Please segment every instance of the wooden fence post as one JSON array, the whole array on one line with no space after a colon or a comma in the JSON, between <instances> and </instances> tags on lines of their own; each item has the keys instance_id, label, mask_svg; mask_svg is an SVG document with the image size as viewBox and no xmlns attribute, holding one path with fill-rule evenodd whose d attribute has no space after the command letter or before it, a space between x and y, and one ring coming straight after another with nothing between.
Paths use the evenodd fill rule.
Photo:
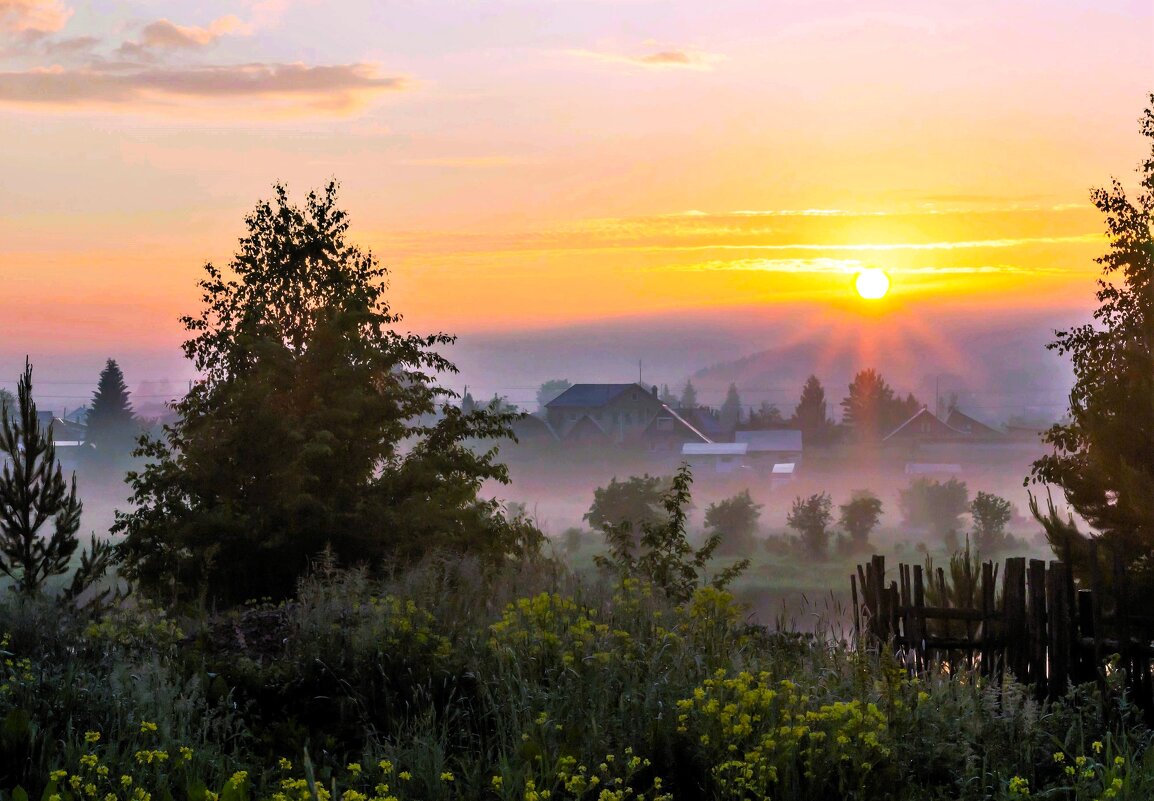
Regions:
<instances>
[{"instance_id":1,"label":"wooden fence post","mask_svg":"<svg viewBox=\"0 0 1154 801\"><path fill-rule=\"evenodd\" d=\"M1054 698L1061 696L1068 686L1069 674L1069 623L1070 617L1067 602L1065 567L1061 561L1051 561L1046 576L1046 591L1048 611L1050 673L1048 687L1049 697Z\"/></svg>"},{"instance_id":2,"label":"wooden fence post","mask_svg":"<svg viewBox=\"0 0 1154 801\"><path fill-rule=\"evenodd\" d=\"M1043 560L1030 560L1028 568L1028 578L1029 630L1030 650L1029 679L1034 685L1037 693L1044 696L1047 691L1047 669L1046 656L1048 639L1046 607L1045 579L1046 569Z\"/></svg>"},{"instance_id":3,"label":"wooden fence post","mask_svg":"<svg viewBox=\"0 0 1154 801\"><path fill-rule=\"evenodd\" d=\"M1026 561L1024 556L1006 559L1003 583L1003 633L1005 640L1006 665L1013 674L1015 679L1024 683L1027 679L1029 652L1026 631Z\"/></svg>"}]
</instances>

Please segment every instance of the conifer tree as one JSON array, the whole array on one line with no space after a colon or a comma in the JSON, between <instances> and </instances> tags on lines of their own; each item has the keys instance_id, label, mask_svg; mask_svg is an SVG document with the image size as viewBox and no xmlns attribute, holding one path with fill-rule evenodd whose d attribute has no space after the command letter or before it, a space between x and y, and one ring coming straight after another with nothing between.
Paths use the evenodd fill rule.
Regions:
<instances>
[{"instance_id":1,"label":"conifer tree","mask_svg":"<svg viewBox=\"0 0 1154 801\"><path fill-rule=\"evenodd\" d=\"M698 404L696 390L691 380L688 380L682 392L679 403L680 408L687 409L696 408Z\"/></svg>"},{"instance_id":2,"label":"conifer tree","mask_svg":"<svg viewBox=\"0 0 1154 801\"><path fill-rule=\"evenodd\" d=\"M740 422L742 406L740 396L735 384L731 382L726 397L720 409L720 421L723 427L727 430L734 430Z\"/></svg>"},{"instance_id":3,"label":"conifer tree","mask_svg":"<svg viewBox=\"0 0 1154 801\"><path fill-rule=\"evenodd\" d=\"M65 480L52 440L50 425L46 431L40 427L32 392L32 366L26 361L25 371L19 382L15 409L0 408L0 453L5 463L0 476L0 571L14 582L13 590L27 597L36 596L51 577L66 573L79 544L76 534L79 527L82 504L78 498L75 473L70 483ZM103 575L109 564L111 549L108 545L94 541L91 551L83 553L81 563L63 597L72 600ZM45 538L40 531L51 520L51 533Z\"/></svg>"},{"instance_id":4,"label":"conifer tree","mask_svg":"<svg viewBox=\"0 0 1154 801\"><path fill-rule=\"evenodd\" d=\"M810 443L821 443L828 439L833 424L828 417L827 404L824 389L820 381L815 375L810 375L804 385L793 418L795 425L801 430L806 441Z\"/></svg>"},{"instance_id":5,"label":"conifer tree","mask_svg":"<svg viewBox=\"0 0 1154 801\"><path fill-rule=\"evenodd\" d=\"M138 433L138 424L129 399L129 393L121 370L115 360L108 359L105 367L100 374L87 419L88 427L86 441L92 455L104 462L129 455L133 447Z\"/></svg>"}]
</instances>

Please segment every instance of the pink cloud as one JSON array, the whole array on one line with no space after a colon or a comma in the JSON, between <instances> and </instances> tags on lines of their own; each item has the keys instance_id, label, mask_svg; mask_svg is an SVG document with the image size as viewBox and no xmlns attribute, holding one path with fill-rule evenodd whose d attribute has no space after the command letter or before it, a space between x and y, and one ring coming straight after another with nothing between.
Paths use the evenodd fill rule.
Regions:
<instances>
[{"instance_id":1,"label":"pink cloud","mask_svg":"<svg viewBox=\"0 0 1154 801\"><path fill-rule=\"evenodd\" d=\"M22 34L43 35L59 31L72 15L73 11L57 0L0 0L0 32Z\"/></svg>"},{"instance_id":2,"label":"pink cloud","mask_svg":"<svg viewBox=\"0 0 1154 801\"><path fill-rule=\"evenodd\" d=\"M377 96L408 89L411 81L402 77L380 75L374 64L319 65L250 63L244 65L138 69L122 72L52 68L0 73L0 105L68 109L78 108L136 112L163 112L187 107L190 102L199 104L201 109L219 102L246 101L243 111L258 115L263 112L340 114L352 112ZM229 103L228 113L236 113L239 106Z\"/></svg>"},{"instance_id":3,"label":"pink cloud","mask_svg":"<svg viewBox=\"0 0 1154 801\"><path fill-rule=\"evenodd\" d=\"M650 69L683 69L703 71L712 70L715 65L724 59L721 55L691 50L675 49L669 49L641 55L629 55L609 52L588 50L572 50L567 52L573 55L606 63L617 64Z\"/></svg>"}]
</instances>

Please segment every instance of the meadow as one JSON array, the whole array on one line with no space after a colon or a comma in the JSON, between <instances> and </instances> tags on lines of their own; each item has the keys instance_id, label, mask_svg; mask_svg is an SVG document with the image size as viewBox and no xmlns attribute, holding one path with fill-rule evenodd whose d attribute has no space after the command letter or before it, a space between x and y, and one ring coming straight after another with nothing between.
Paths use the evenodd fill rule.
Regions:
<instances>
[{"instance_id":1,"label":"meadow","mask_svg":"<svg viewBox=\"0 0 1154 801\"><path fill-rule=\"evenodd\" d=\"M0 782L7 798L52 801L192 799L196 801L385 801L389 799L864 799L1149 798L1154 786L1150 732L1111 684L1075 688L1061 701L1041 704L1011 680L988 680L968 670L911 672L889 648L857 643L839 620L819 615L807 632L755 625L731 593L702 584L684 604L674 604L646 580L572 571L555 558L509 566L494 574L467 560L430 559L385 581L321 561L300 584L295 600L175 617L141 600L99 614L65 611L51 601L7 599L0 610L4 655L0 700Z\"/></svg>"}]
</instances>

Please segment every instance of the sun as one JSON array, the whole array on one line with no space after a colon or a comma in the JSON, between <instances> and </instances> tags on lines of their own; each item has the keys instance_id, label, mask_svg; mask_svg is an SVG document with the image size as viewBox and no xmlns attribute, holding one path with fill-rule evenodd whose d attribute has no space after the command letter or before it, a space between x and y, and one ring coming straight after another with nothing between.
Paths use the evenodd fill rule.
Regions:
<instances>
[{"instance_id":1,"label":"sun","mask_svg":"<svg viewBox=\"0 0 1154 801\"><path fill-rule=\"evenodd\" d=\"M883 298L887 293L890 287L890 280L888 276L881 268L867 268L857 274L855 280L855 288L862 299L875 300Z\"/></svg>"}]
</instances>

